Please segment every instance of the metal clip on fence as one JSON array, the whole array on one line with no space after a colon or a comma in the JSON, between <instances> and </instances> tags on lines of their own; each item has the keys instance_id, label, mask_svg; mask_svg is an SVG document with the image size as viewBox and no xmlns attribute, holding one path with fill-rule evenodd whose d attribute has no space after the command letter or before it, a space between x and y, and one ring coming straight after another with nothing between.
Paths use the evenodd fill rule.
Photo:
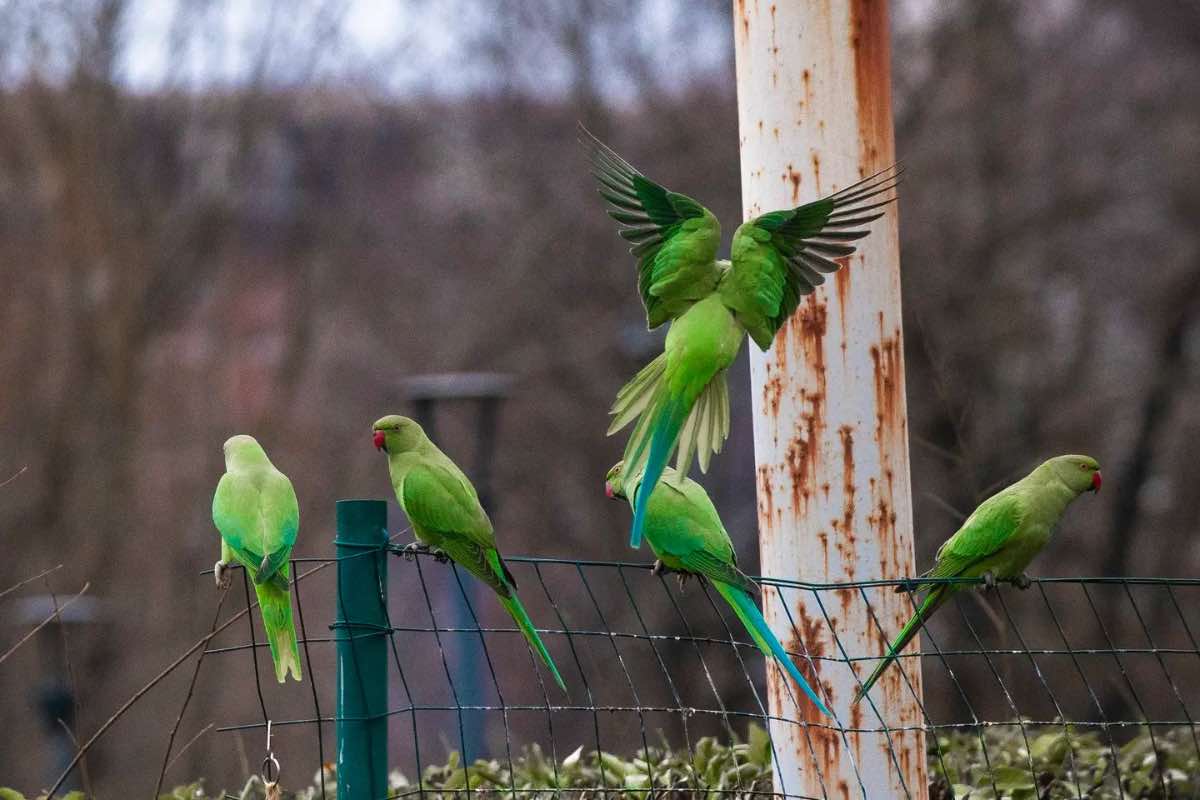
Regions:
<instances>
[{"instance_id":1,"label":"metal clip on fence","mask_svg":"<svg viewBox=\"0 0 1200 800\"><path fill-rule=\"evenodd\" d=\"M266 737L266 754L261 767L261 777L269 797L277 786L281 771L279 762L272 749L272 721L268 718Z\"/></svg>"},{"instance_id":2,"label":"metal clip on fence","mask_svg":"<svg viewBox=\"0 0 1200 800\"><path fill-rule=\"evenodd\" d=\"M340 800L375 800L387 795L387 725L388 671L387 651L389 627L386 608L387 546L387 504L377 500L345 500L337 502L337 609L333 628L337 649L337 793Z\"/></svg>"}]
</instances>

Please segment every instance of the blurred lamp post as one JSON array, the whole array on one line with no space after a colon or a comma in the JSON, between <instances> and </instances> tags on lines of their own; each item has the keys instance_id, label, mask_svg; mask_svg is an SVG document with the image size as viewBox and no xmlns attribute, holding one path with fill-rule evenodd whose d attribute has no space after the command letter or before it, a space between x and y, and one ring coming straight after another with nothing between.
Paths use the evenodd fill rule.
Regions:
<instances>
[{"instance_id":1,"label":"blurred lamp post","mask_svg":"<svg viewBox=\"0 0 1200 800\"><path fill-rule=\"evenodd\" d=\"M437 441L437 410L445 403L474 405L477 411L474 460L469 473L482 505L494 521L499 514L499 501L493 493L492 477L498 419L501 407L509 395L514 381L513 376L499 373L464 373L433 374L411 377L404 382L404 390L413 404L415 417L432 440ZM460 633L445 647L459 702L465 706L485 706L484 676L477 642ZM479 616L487 595L480 581L467 577L463 582L464 592L460 592L456 581L450 576L445 588L450 617L442 626L469 630L474 624L468 602ZM485 713L479 725L465 725L462 732L464 747L463 762L468 763L486 753L488 718Z\"/></svg>"},{"instance_id":2,"label":"blurred lamp post","mask_svg":"<svg viewBox=\"0 0 1200 800\"><path fill-rule=\"evenodd\" d=\"M79 597L64 608L63 598L47 594L22 597L12 604L11 623L17 627L33 627L42 623L59 609L58 622L49 624L37 634L43 667L40 671L43 678L37 689L36 704L50 742L47 751L50 755L49 779L57 778L71 762L76 752L76 743L72 740L78 721L75 717L77 702L68 670L65 642L69 642L73 631L83 630L83 626L101 622L103 617L101 600L88 596ZM67 789L78 786L78 777L74 773L63 787ZM61 623L65 630L58 629Z\"/></svg>"}]
</instances>

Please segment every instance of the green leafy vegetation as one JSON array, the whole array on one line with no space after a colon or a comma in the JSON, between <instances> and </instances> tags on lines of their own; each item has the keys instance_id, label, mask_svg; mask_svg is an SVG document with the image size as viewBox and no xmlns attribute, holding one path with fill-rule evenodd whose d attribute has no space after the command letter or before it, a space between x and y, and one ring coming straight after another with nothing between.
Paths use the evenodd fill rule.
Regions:
<instances>
[{"instance_id":1,"label":"green leafy vegetation","mask_svg":"<svg viewBox=\"0 0 1200 800\"><path fill-rule=\"evenodd\" d=\"M1113 730L1113 743L1102 730L1089 727L1086 731L1072 726L1026 727L1024 736L1017 724L985 727L982 737L975 730L943 734L929 744L930 780L936 783L929 794L936 800L1010 798L1017 800L1085 797L1093 800L1190 797L1200 792L1200 755L1195 741L1200 734L1187 727L1155 729L1153 739L1146 727L1130 740Z\"/></svg>"},{"instance_id":2,"label":"green leafy vegetation","mask_svg":"<svg viewBox=\"0 0 1200 800\"><path fill-rule=\"evenodd\" d=\"M1061 797L1122 800L1191 797L1200 790L1200 753L1195 742L1199 734L1186 727L1155 730L1153 741L1147 728L1128 740L1111 745L1103 731L1062 726L1026 727L1024 736L1017 725L996 725L977 731L955 731L929 740L930 796L934 800L1049 800ZM765 730L751 725L747 739L728 745L710 736L697 741L693 752L652 747L627 760L607 752L584 752L582 747L557 761L535 744L524 749L509 770L506 761L478 759L464 769L457 752L451 752L445 764L427 766L418 781L396 769L389 774L389 796L396 798L423 795L430 800L459 800L468 786L479 800L504 796L515 788L521 799L540 800L562 794L638 800L692 797L703 791L719 791L723 798L749 797L771 791L771 747ZM238 789L212 793L202 780L173 789L158 800L268 800L268 787L255 775ZM322 794L320 773L310 786L281 793L288 800L316 800ZM336 772L328 766L323 773L327 798L336 798ZM0 787L0 800L26 800L25 795ZM82 793L73 791L62 800L87 800Z\"/></svg>"}]
</instances>

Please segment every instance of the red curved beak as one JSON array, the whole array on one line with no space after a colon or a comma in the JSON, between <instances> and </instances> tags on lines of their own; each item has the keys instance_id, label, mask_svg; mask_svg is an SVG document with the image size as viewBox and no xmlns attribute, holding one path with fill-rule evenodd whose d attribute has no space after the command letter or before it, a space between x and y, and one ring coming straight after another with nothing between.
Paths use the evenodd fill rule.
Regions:
<instances>
[{"instance_id":1,"label":"red curved beak","mask_svg":"<svg viewBox=\"0 0 1200 800\"><path fill-rule=\"evenodd\" d=\"M611 485L606 482L605 487L605 492L606 498L610 499L614 499L614 491Z\"/></svg>"},{"instance_id":2,"label":"red curved beak","mask_svg":"<svg viewBox=\"0 0 1200 800\"><path fill-rule=\"evenodd\" d=\"M1102 483L1102 478L1101 473L1098 471L1093 474L1092 483L1092 491L1098 493L1101 487Z\"/></svg>"},{"instance_id":3,"label":"red curved beak","mask_svg":"<svg viewBox=\"0 0 1200 800\"><path fill-rule=\"evenodd\" d=\"M386 452L386 441L385 432L376 429L373 436L373 442L376 449L382 451Z\"/></svg>"}]
</instances>

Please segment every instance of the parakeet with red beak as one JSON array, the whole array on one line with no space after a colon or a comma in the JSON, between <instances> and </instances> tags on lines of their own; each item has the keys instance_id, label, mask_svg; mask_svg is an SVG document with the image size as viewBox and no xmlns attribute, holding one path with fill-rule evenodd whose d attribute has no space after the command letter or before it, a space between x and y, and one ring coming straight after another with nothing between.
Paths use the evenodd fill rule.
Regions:
<instances>
[{"instance_id":1,"label":"parakeet with red beak","mask_svg":"<svg viewBox=\"0 0 1200 800\"><path fill-rule=\"evenodd\" d=\"M219 481L213 500L213 520L221 536L221 558L213 568L218 586L227 586L229 577L226 566L235 560L243 566L253 581L278 681L284 683L289 672L297 680L301 680L301 667L290 599L290 556L298 534L299 517L297 497L289 479L273 465L258 442L251 436L237 435L224 442L224 453L227 471Z\"/></svg>"},{"instance_id":2,"label":"parakeet with red beak","mask_svg":"<svg viewBox=\"0 0 1200 800\"><path fill-rule=\"evenodd\" d=\"M997 580L1013 580L1021 589L1028 588L1031 581L1024 571L1047 543L1067 507L1085 491L1099 492L1102 480L1098 461L1086 455L1064 455L1048 459L1024 478L987 499L969 516L956 533L938 549L934 566L921 578L982 578L986 587L993 587ZM928 593L912 617L887 649L883 659L858 691L854 702L861 700L934 612L953 594L972 585L968 583L927 583L916 587L915 591Z\"/></svg>"},{"instance_id":3,"label":"parakeet with red beak","mask_svg":"<svg viewBox=\"0 0 1200 800\"><path fill-rule=\"evenodd\" d=\"M774 658L818 708L826 715L831 714L767 625L754 597L758 586L737 567L734 548L715 508L704 488L690 478L676 476L671 468L664 469L664 480L649 494L645 536L658 560L654 571L670 570L706 578L729 605L761 652L769 659ZM617 462L606 475L606 494L609 498L627 500L628 485L623 474L623 462ZM637 483L631 489L637 491Z\"/></svg>"},{"instance_id":4,"label":"parakeet with red beak","mask_svg":"<svg viewBox=\"0 0 1200 800\"><path fill-rule=\"evenodd\" d=\"M851 243L868 235L867 225L884 214L885 195L896 186L897 170L888 169L819 200L790 209L767 212L742 224L734 231L730 261L716 259L721 242L721 227L713 214L691 198L671 191L650 180L596 138L582 131L594 174L611 215L622 227L620 235L632 243L631 253L638 260L639 286L650 329L671 321L664 350L620 390L611 411L610 435L637 420L624 452L626 493L633 496L631 483L639 481L647 497L635 497L630 546L639 548L646 520L648 499L672 454L676 453L676 477L685 479L696 457L705 472L712 456L721 450L729 431L729 402L725 373L736 357L746 332L764 352L799 304L801 297L811 293L856 250Z\"/></svg>"},{"instance_id":5,"label":"parakeet with red beak","mask_svg":"<svg viewBox=\"0 0 1200 800\"><path fill-rule=\"evenodd\" d=\"M387 454L391 482L400 505L409 519L414 534L422 547L452 560L489 586L514 620L530 646L540 657L559 686L565 691L563 679L516 593L516 582L498 552L492 523L479 501L476 490L463 472L430 440L416 421L399 415L388 415L373 423L374 446Z\"/></svg>"}]
</instances>

